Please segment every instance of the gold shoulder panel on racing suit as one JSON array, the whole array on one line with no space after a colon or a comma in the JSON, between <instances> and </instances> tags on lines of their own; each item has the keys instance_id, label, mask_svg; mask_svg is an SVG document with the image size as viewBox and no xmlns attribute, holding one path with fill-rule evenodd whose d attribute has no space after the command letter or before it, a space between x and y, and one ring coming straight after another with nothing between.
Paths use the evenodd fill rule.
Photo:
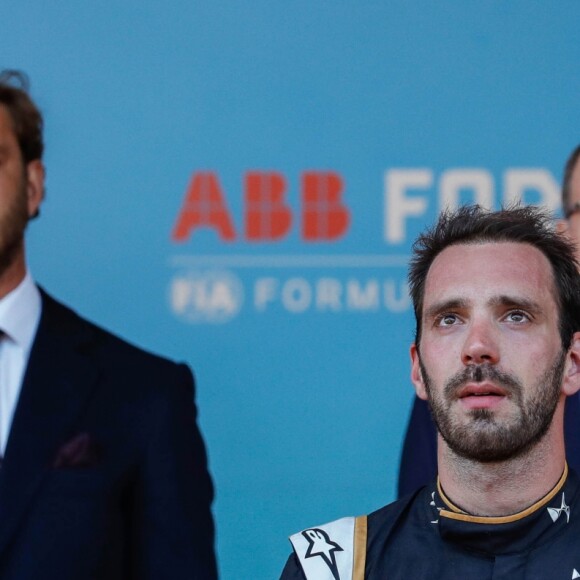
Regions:
<instances>
[{"instance_id":1,"label":"gold shoulder panel on racing suit","mask_svg":"<svg viewBox=\"0 0 580 580\"><path fill-rule=\"evenodd\" d=\"M364 580L367 545L367 515L356 517L355 524L354 539L353 576L352 575L353 580Z\"/></svg>"}]
</instances>

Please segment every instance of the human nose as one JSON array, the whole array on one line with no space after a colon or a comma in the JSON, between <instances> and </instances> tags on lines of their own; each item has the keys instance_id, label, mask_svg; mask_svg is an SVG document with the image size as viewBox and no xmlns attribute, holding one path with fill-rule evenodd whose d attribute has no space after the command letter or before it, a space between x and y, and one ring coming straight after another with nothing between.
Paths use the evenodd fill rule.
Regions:
<instances>
[{"instance_id":1,"label":"human nose","mask_svg":"<svg viewBox=\"0 0 580 580\"><path fill-rule=\"evenodd\" d=\"M499 350L497 342L494 336L493 329L489 323L484 321L473 321L467 334L462 350L462 362L466 365L487 363L496 365L499 361Z\"/></svg>"}]
</instances>

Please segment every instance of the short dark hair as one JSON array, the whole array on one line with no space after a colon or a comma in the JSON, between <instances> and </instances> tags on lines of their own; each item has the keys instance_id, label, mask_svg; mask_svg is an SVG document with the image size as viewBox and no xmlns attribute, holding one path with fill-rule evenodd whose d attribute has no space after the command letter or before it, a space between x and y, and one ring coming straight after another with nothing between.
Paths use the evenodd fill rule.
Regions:
<instances>
[{"instance_id":1,"label":"short dark hair","mask_svg":"<svg viewBox=\"0 0 580 580\"><path fill-rule=\"evenodd\" d=\"M516 206L493 212L482 209L479 205L463 206L455 211L444 211L434 226L419 236L413 246L413 256L411 260L408 278L416 321L415 343L418 347L421 336L421 322L426 278L429 270L436 257L449 246L463 244L477 244L499 242L512 242L528 244L540 250L550 262L554 277L554 282L559 313L559 328L563 347L567 349L571 344L573 333L580 330L580 276L573 243L555 231L552 224L552 217L545 211L533 206Z\"/></svg>"},{"instance_id":2,"label":"short dark hair","mask_svg":"<svg viewBox=\"0 0 580 580\"><path fill-rule=\"evenodd\" d=\"M564 173L562 188L562 201L563 209L565 216L570 207L570 200L571 196L570 189L570 184L573 171L580 158L580 145L578 145L572 152L566 162Z\"/></svg>"},{"instance_id":3,"label":"short dark hair","mask_svg":"<svg viewBox=\"0 0 580 580\"><path fill-rule=\"evenodd\" d=\"M0 105L6 107L11 119L16 137L18 141L23 160L25 164L38 159L42 159L44 147L43 142L43 118L38 108L29 95L29 83L28 78L23 72L14 70L5 70L0 73Z\"/></svg>"}]
</instances>

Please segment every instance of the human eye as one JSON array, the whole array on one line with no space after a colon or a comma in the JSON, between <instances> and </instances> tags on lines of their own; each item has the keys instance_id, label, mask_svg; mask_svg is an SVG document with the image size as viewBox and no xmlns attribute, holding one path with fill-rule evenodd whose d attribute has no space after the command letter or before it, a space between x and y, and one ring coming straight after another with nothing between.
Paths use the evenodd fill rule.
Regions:
<instances>
[{"instance_id":1,"label":"human eye","mask_svg":"<svg viewBox=\"0 0 580 580\"><path fill-rule=\"evenodd\" d=\"M453 326L460 323L462 321L457 314L453 313L442 313L436 317L435 322L435 326L442 327L448 327Z\"/></svg>"},{"instance_id":2,"label":"human eye","mask_svg":"<svg viewBox=\"0 0 580 580\"><path fill-rule=\"evenodd\" d=\"M511 322L517 324L521 324L527 322L531 320L531 318L529 314L522 310L511 310L506 314L504 318L507 322Z\"/></svg>"}]
</instances>

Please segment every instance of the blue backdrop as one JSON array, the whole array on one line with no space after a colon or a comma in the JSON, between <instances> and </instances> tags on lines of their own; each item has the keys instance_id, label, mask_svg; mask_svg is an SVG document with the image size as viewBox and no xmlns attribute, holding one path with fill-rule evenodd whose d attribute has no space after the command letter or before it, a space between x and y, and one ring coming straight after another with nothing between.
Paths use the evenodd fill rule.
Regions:
<instances>
[{"instance_id":1,"label":"blue backdrop","mask_svg":"<svg viewBox=\"0 0 580 580\"><path fill-rule=\"evenodd\" d=\"M33 275L47 290L96 321L144 347L190 363L197 375L201 425L206 437L217 494L218 551L222 578L277 578L290 547L285 537L301 528L344 516L368 512L393 499L401 440L412 396L408 374L408 349L414 326L405 286L405 272L412 239L445 206L476 199L491 206L519 197L557 209L562 163L577 141L580 46L577 39L580 5L576 1L541 2L405 1L271 2L129 0L97 2L6 0L0 4L0 66L27 70L32 80L33 94L46 116L48 195L40 220L31 225L28 251Z\"/></svg>"}]
</instances>

